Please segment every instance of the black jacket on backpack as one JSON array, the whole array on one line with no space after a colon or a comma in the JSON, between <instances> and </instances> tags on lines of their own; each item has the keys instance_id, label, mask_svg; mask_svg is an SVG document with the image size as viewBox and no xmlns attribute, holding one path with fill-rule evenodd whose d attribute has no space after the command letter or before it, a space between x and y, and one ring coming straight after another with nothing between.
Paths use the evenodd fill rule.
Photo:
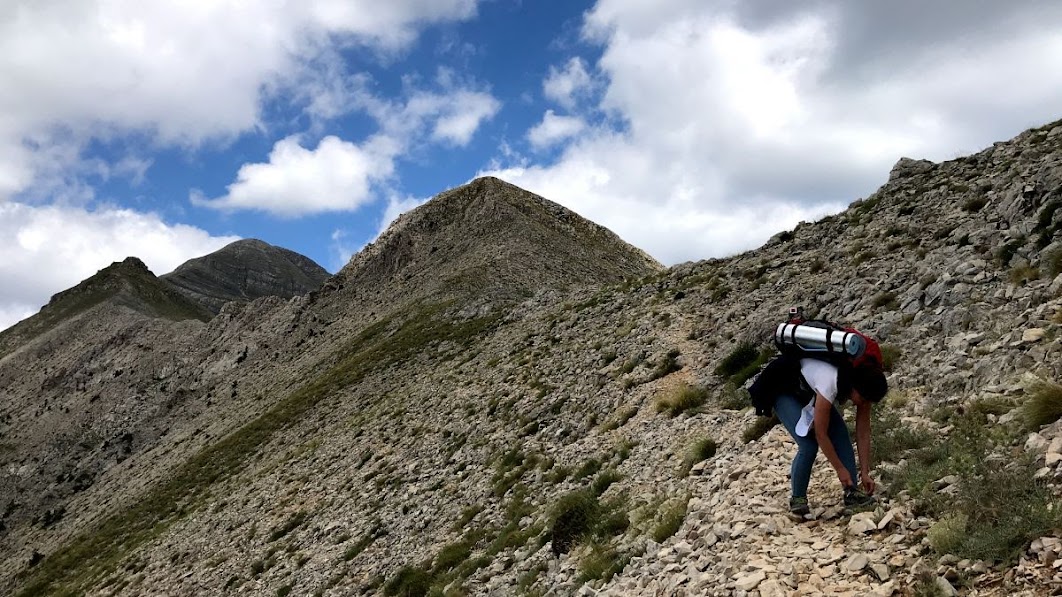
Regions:
<instances>
[{"instance_id":1,"label":"black jacket on backpack","mask_svg":"<svg viewBox=\"0 0 1062 597\"><path fill-rule=\"evenodd\" d=\"M814 398L815 392L804 380L801 370L801 358L790 354L782 354L771 361L759 374L749 389L751 400L757 415L767 417L771 416L776 399L783 394L795 397L804 406ZM847 397L851 389L850 367L843 363L834 363L838 370L838 401L843 402Z\"/></svg>"}]
</instances>

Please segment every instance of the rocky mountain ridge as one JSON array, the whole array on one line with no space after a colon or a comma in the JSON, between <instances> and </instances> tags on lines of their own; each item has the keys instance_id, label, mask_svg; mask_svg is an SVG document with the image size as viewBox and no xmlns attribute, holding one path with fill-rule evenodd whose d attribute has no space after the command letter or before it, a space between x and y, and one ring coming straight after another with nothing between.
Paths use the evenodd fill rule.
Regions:
<instances>
[{"instance_id":1,"label":"rocky mountain ridge","mask_svg":"<svg viewBox=\"0 0 1062 597\"><path fill-rule=\"evenodd\" d=\"M961 524L939 511L977 485L980 468L933 476L925 494L883 481L880 509L848 518L837 505L836 481L821 459L812 481L812 519L797 523L785 517L789 439L780 428L748 434L757 422L742 400L740 372L723 367L747 343L756 354L788 307L799 304L869 332L891 349L893 394L878 426L895 432L874 440L878 451L912 436L946 446L963 435L964 413L979 413L994 444L983 460L1003 474L1031 458L1030 477L1057 502L1062 471L1062 423L1020 428L1035 379L1062 380L1062 272L1056 256L1062 246L1062 123L1052 123L970 156L938 164L901 160L882 189L844 212L778 235L756 251L659 270L646 262L638 280L590 279L585 289L570 282L595 268L558 269L577 255L547 255L536 273L504 275L505 288L447 281L463 273L483 274L482 260L451 264L426 282L409 263L434 263L430 233L403 237L414 213L317 293L288 301L268 299L226 307L209 324L153 322L107 348L63 349L68 363L51 398L73 411L87 395L62 385L86 366L72 364L93 349L91 390L112 401L99 416L115 415L123 393L137 392L143 404L172 399L180 387L188 393L168 408L175 413L153 439L134 432L129 453L63 503L65 515L32 518L15 506L1 542L0 578L23 594L412 594L707 594L711 595L906 594L1046 595L1061 585L1059 529L1048 529L1014 547L1013 558L960 557L947 551L947 526ZM4 437L25 422L22 398L41 386L43 374L10 359L0 360ZM9 479L31 479L50 449L43 443L2 461ZM502 266L527 252L487 250L451 231L437 253L493 255ZM926 456L923 448L898 449L874 471L883 480ZM491 210L478 196L468 204Z\"/></svg>"},{"instance_id":2,"label":"rocky mountain ridge","mask_svg":"<svg viewBox=\"0 0 1062 597\"><path fill-rule=\"evenodd\" d=\"M160 278L176 287L181 293L217 314L225 303L236 301L248 302L260 297L275 296L287 299L319 289L330 276L326 270L310 259L293 251L274 246L256 239L246 239L234 242L211 254L190 260Z\"/></svg>"}]
</instances>

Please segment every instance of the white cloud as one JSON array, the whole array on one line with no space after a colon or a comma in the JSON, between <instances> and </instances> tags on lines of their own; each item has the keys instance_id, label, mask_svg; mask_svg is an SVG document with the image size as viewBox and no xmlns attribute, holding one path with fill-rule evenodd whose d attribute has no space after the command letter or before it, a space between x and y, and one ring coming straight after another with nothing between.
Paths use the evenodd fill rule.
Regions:
<instances>
[{"instance_id":1,"label":"white cloud","mask_svg":"<svg viewBox=\"0 0 1062 597\"><path fill-rule=\"evenodd\" d=\"M871 192L885 180L893 163L902 156L948 159L961 150L975 150L1061 116L1062 78L1043 75L1062 69L1062 30L1052 26L1062 15L1062 9L1027 2L1023 18L947 20L946 15L967 6L958 2L928 11L939 16L921 37L908 39L907 18L917 20L920 4L905 1L889 19L862 3L781 4L777 2L708 3L685 0L666 0L651 5L631 0L600 0L586 16L584 34L604 47L591 80L601 80L605 90L596 109L621 123L584 129L552 164L497 164L488 172L558 201L607 226L667 263L721 255L755 247L778 230L837 209ZM849 36L856 25L867 34L858 40Z\"/></svg>"},{"instance_id":2,"label":"white cloud","mask_svg":"<svg viewBox=\"0 0 1062 597\"><path fill-rule=\"evenodd\" d=\"M587 127L585 121L579 117L556 115L553 110L547 110L541 121L529 130L527 137L532 146L537 149L543 149L579 134Z\"/></svg>"},{"instance_id":3,"label":"white cloud","mask_svg":"<svg viewBox=\"0 0 1062 597\"><path fill-rule=\"evenodd\" d=\"M578 99L586 94L592 88L592 79L583 60L578 57L573 57L566 64L562 70L551 66L548 76L543 83L543 92L546 97L569 109L573 109Z\"/></svg>"},{"instance_id":4,"label":"white cloud","mask_svg":"<svg viewBox=\"0 0 1062 597\"><path fill-rule=\"evenodd\" d=\"M385 136L373 137L360 146L329 135L321 140L316 149L310 150L301 146L295 135L276 142L267 163L244 164L239 170L236 181L228 186L227 195L209 200L194 191L191 199L194 204L225 210L254 209L285 217L289 217L333 211L354 210L373 199L371 185L390 176L393 171L393 160L400 144Z\"/></svg>"},{"instance_id":5,"label":"white cloud","mask_svg":"<svg viewBox=\"0 0 1062 597\"><path fill-rule=\"evenodd\" d=\"M385 101L361 89L351 100L378 121L381 131L359 146L332 136L323 137L315 151L301 147L298 135L277 141L266 162L243 164L224 196L209 199L196 189L190 197L193 204L224 210L258 210L284 217L294 217L333 211L351 211L376 200L378 188L394 174L396 159L411 146L429 140L461 146L467 145L480 125L500 110L500 103L488 92L451 88L438 92L414 89L404 103Z\"/></svg>"},{"instance_id":6,"label":"white cloud","mask_svg":"<svg viewBox=\"0 0 1062 597\"><path fill-rule=\"evenodd\" d=\"M444 104L432 132L433 139L450 143L459 146L466 146L482 122L491 118L497 113L501 106L500 102L487 93L467 91L460 91L452 95L444 97Z\"/></svg>"},{"instance_id":7,"label":"white cloud","mask_svg":"<svg viewBox=\"0 0 1062 597\"><path fill-rule=\"evenodd\" d=\"M156 275L167 273L188 259L207 254L239 238L234 236L215 237L193 226L167 224L156 215L124 209L103 208L92 211L71 207L37 207L14 202L0 203L0 238L8 239L0 245L0 278L5 282L0 287L0 330L37 311L55 293L75 285L113 262L132 256L141 258Z\"/></svg>"},{"instance_id":8,"label":"white cloud","mask_svg":"<svg viewBox=\"0 0 1062 597\"><path fill-rule=\"evenodd\" d=\"M226 139L261 125L262 101L269 97L296 98L315 117L330 117L342 112L348 103L343 64L329 57L334 48L358 46L384 54L399 51L412 41L420 28L435 23L469 18L475 14L478 0L324 0L297 2L281 0L200 2L119 0L7 2L0 10L0 87L0 200L26 189L40 173L39 155L54 144L70 143L79 148L89 139L127 132L145 133L162 144L195 145L209 139ZM303 90L308 83L322 93L308 97Z\"/></svg>"}]
</instances>

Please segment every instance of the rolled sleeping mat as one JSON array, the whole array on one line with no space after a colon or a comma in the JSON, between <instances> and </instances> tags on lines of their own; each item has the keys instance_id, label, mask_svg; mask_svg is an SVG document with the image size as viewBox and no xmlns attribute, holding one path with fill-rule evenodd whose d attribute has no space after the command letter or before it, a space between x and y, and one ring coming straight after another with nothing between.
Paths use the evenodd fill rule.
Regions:
<instances>
[{"instance_id":1,"label":"rolled sleeping mat","mask_svg":"<svg viewBox=\"0 0 1062 597\"><path fill-rule=\"evenodd\" d=\"M866 348L866 341L858 334L842 330L828 329L809 325L782 323L777 326L774 336L775 343L781 351L786 346L796 346L806 351L813 352L844 353L853 358L860 356Z\"/></svg>"}]
</instances>

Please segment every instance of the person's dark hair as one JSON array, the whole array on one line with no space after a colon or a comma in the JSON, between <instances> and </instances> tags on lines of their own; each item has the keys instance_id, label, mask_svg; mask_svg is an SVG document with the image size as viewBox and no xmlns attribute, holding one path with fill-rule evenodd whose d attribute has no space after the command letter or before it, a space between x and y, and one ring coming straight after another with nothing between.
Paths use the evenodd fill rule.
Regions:
<instances>
[{"instance_id":1,"label":"person's dark hair","mask_svg":"<svg viewBox=\"0 0 1062 597\"><path fill-rule=\"evenodd\" d=\"M884 398L888 391L888 386L886 378L883 372L874 368L864 367L858 367L852 370L852 387L865 399L875 403L879 402Z\"/></svg>"}]
</instances>

